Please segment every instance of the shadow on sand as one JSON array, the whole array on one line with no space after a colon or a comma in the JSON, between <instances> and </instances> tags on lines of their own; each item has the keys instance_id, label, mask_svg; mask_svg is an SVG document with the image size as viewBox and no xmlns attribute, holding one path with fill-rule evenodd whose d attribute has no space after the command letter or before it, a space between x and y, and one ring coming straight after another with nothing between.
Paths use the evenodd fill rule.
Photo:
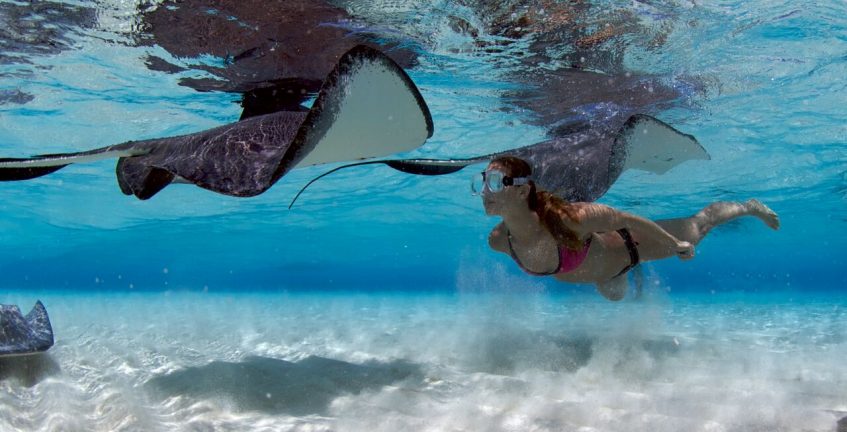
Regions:
<instances>
[{"instance_id":1,"label":"shadow on sand","mask_svg":"<svg viewBox=\"0 0 847 432\"><path fill-rule=\"evenodd\" d=\"M31 387L37 384L47 377L59 373L61 369L57 362L47 353L38 353L30 355L6 357L0 358L0 381L12 379L19 380L23 386Z\"/></svg>"},{"instance_id":2,"label":"shadow on sand","mask_svg":"<svg viewBox=\"0 0 847 432\"><path fill-rule=\"evenodd\" d=\"M377 389L405 379L421 376L420 366L397 360L389 363L372 362L357 364L313 356L295 363L282 360L262 357L249 357L237 363L216 361L204 366L188 368L165 375L152 378L145 385L155 393L166 397L185 396L198 399L221 398L231 402L238 410L294 415L325 414L330 404L336 397L350 393L357 394L363 391Z\"/></svg>"},{"instance_id":3,"label":"shadow on sand","mask_svg":"<svg viewBox=\"0 0 847 432\"><path fill-rule=\"evenodd\" d=\"M501 329L488 338L481 338L468 345L469 359L475 370L487 373L511 375L516 371L530 368L558 372L574 372L589 364L598 348L604 344L603 340L595 335L579 334L552 334L540 331L530 332L511 329ZM626 357L634 353L645 353L652 359L659 360L676 355L681 349L672 339L659 338L657 339L632 339L618 342L618 348L621 356Z\"/></svg>"}]
</instances>

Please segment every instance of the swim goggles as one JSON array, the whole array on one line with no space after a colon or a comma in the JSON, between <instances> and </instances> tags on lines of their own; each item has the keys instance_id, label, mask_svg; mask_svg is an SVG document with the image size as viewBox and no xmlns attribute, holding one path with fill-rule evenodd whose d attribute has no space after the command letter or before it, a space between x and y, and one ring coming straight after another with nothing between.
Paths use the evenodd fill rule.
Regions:
<instances>
[{"instance_id":1,"label":"swim goggles","mask_svg":"<svg viewBox=\"0 0 847 432\"><path fill-rule=\"evenodd\" d=\"M486 190L492 193L496 193L502 191L505 186L515 186L527 184L529 180L527 177L514 177L506 176L502 171L496 170L488 170L475 175L471 183L471 190L473 195L480 195Z\"/></svg>"}]
</instances>

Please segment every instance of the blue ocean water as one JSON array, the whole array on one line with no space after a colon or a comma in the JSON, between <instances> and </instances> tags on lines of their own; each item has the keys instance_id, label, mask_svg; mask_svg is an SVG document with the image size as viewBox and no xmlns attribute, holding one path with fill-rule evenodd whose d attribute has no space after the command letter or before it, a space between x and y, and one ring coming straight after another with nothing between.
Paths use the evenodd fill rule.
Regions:
<instances>
[{"instance_id":1,"label":"blue ocean water","mask_svg":"<svg viewBox=\"0 0 847 432\"><path fill-rule=\"evenodd\" d=\"M741 220L715 230L698 246L696 259L645 264L645 296L614 303L601 298L591 286L568 285L523 274L507 256L488 250L487 234L498 221L486 216L468 186L475 167L442 177L413 177L372 165L343 171L314 184L290 211L286 206L299 188L328 167L296 169L263 195L248 199L228 197L190 186L174 185L147 202L124 196L116 186L113 160L74 166L32 181L0 184L0 303L29 307L39 298L50 312L57 344L38 360L0 363L0 430L565 430L832 431L847 412L847 275L847 206L847 6L842 2L598 2L596 20L613 10L663 34L662 44L647 50L636 39L621 38L624 67L634 75L649 74L681 94L670 102L649 106L650 114L697 138L712 156L710 161L689 161L663 175L626 171L600 202L655 219L690 215L711 201L758 198L779 213L783 226L776 233L755 220ZM146 68L145 56L173 57L160 47L131 45L136 2L94 2L93 25L51 24L69 32L52 44L66 49L33 53L6 42L0 61L0 155L7 157L85 150L120 142L194 132L236 120L241 112L235 94L195 91L177 83L197 71L168 74ZM432 110L436 134L408 157L469 157L544 140L547 130L503 96L523 86L509 78L520 66L500 64L449 23L456 15L481 28L486 22L484 11L448 2L344 2L345 9L412 38L425 50L419 64L408 71ZM14 25L3 38L36 44L23 23Z\"/></svg>"}]
</instances>

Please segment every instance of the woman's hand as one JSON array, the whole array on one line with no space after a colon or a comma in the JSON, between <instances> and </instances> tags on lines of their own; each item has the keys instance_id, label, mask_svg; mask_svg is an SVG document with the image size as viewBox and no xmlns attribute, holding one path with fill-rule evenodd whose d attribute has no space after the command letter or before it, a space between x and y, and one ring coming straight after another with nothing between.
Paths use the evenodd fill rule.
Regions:
<instances>
[{"instance_id":1,"label":"woman's hand","mask_svg":"<svg viewBox=\"0 0 847 432\"><path fill-rule=\"evenodd\" d=\"M677 243L675 252L681 260L688 260L693 258L695 253L694 247L691 243L684 241L678 241Z\"/></svg>"}]
</instances>

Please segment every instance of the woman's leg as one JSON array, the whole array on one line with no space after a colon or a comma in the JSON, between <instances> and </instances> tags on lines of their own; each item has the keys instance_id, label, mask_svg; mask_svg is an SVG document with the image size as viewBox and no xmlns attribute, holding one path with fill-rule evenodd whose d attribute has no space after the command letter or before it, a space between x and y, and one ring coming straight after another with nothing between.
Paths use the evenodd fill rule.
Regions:
<instances>
[{"instance_id":1,"label":"woman's leg","mask_svg":"<svg viewBox=\"0 0 847 432\"><path fill-rule=\"evenodd\" d=\"M623 274L615 277L608 281L597 283L596 286L597 291L607 299L613 301L620 301L625 297L628 287L628 283L627 274Z\"/></svg>"},{"instance_id":2,"label":"woman's leg","mask_svg":"<svg viewBox=\"0 0 847 432\"><path fill-rule=\"evenodd\" d=\"M779 229L779 216L769 208L757 200L751 199L744 203L732 202L717 202L709 205L693 216L684 218L657 220L656 223L679 240L689 242L694 245L698 244L713 228L742 216L756 216L773 229ZM639 236L637 232L631 233L638 244L638 249L644 261L664 258L669 256L667 249L653 243L650 239Z\"/></svg>"},{"instance_id":3,"label":"woman's leg","mask_svg":"<svg viewBox=\"0 0 847 432\"><path fill-rule=\"evenodd\" d=\"M756 216L773 229L779 229L779 219L777 214L756 199L751 199L744 203L734 202L717 202L709 205L693 216L688 218L660 220L655 222L661 227L682 241L687 241L695 245L699 243L708 233L713 228L742 216Z\"/></svg>"}]
</instances>

